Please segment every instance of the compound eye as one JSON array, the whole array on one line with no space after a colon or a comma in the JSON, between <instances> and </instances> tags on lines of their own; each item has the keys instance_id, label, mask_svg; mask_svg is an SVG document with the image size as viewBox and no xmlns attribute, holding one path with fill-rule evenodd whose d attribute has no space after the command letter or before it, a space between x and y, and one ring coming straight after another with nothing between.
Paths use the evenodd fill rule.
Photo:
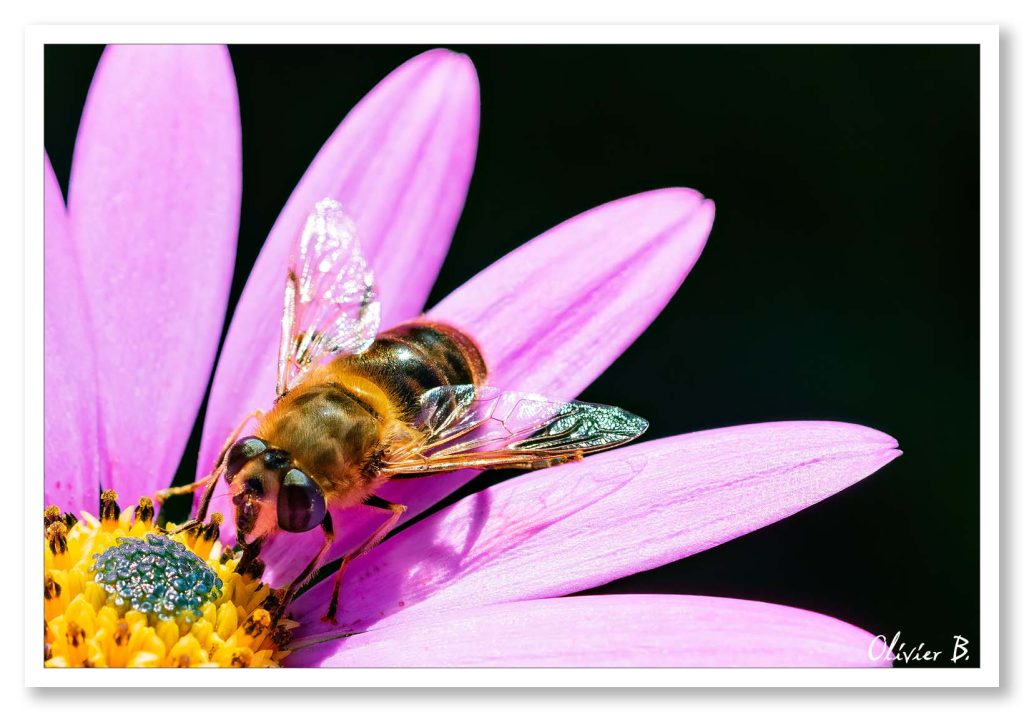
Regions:
<instances>
[{"instance_id":1,"label":"compound eye","mask_svg":"<svg viewBox=\"0 0 1024 712\"><path fill-rule=\"evenodd\" d=\"M292 467L283 477L277 501L278 517L278 525L282 530L290 532L302 532L311 530L322 522L326 513L326 505L323 492L319 485L304 473Z\"/></svg>"},{"instance_id":2,"label":"compound eye","mask_svg":"<svg viewBox=\"0 0 1024 712\"><path fill-rule=\"evenodd\" d=\"M230 484L241 469L248 461L264 453L267 448L267 443L259 438L253 437L249 437L238 440L232 447L227 454L225 479Z\"/></svg>"}]
</instances>

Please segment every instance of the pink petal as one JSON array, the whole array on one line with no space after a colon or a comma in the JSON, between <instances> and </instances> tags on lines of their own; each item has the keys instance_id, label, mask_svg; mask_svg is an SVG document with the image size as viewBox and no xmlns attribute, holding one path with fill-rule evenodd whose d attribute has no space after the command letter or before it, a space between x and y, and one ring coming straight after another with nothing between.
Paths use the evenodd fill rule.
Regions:
<instances>
[{"instance_id":1,"label":"pink petal","mask_svg":"<svg viewBox=\"0 0 1024 712\"><path fill-rule=\"evenodd\" d=\"M104 431L110 454L110 470L101 474L104 486L118 489L123 505L168 484L174 473L203 398L221 332L232 272L240 208L241 148L237 94L227 49L220 46L109 46L101 59L85 107L74 153L69 208L97 343L97 362Z\"/></svg>"},{"instance_id":2,"label":"pink petal","mask_svg":"<svg viewBox=\"0 0 1024 712\"><path fill-rule=\"evenodd\" d=\"M206 475L228 434L248 412L270 406L274 395L285 266L296 237L314 203L327 196L338 199L355 220L359 236L381 289L384 327L419 315L442 263L464 203L475 158L479 120L479 88L474 68L468 57L441 49L419 55L392 72L352 110L319 152L282 211L254 267L234 315L213 384L204 430L199 465L200 474ZM230 522L234 520L227 499L215 500Z\"/></svg>"},{"instance_id":3,"label":"pink petal","mask_svg":"<svg viewBox=\"0 0 1024 712\"><path fill-rule=\"evenodd\" d=\"M667 304L699 257L710 231L715 204L689 189L667 189L636 195L603 205L566 221L495 263L450 295L430 312L431 317L457 326L473 336L480 345L490 371L489 384L571 399L584 389L639 336Z\"/></svg>"},{"instance_id":4,"label":"pink petal","mask_svg":"<svg viewBox=\"0 0 1024 712\"><path fill-rule=\"evenodd\" d=\"M697 596L645 595L618 595L533 600L462 609L298 650L285 660L289 667L835 667L888 667L883 648L870 633L833 618L804 610L761 602Z\"/></svg>"},{"instance_id":5,"label":"pink petal","mask_svg":"<svg viewBox=\"0 0 1024 712\"><path fill-rule=\"evenodd\" d=\"M699 257L711 228L715 206L692 189L667 189L632 196L595 208L552 229L502 259L465 284L430 312L429 317L459 325L478 341L488 361L491 384L567 398L575 397L628 347L668 302ZM381 497L409 506L406 518L414 516L473 478L476 471L461 471L424 480L388 483L381 491ZM270 580L278 584L297 573L320 544L319 532L280 538L264 550ZM343 532L331 554L337 557L361 542L381 519L381 514L361 508L335 514L336 527Z\"/></svg>"},{"instance_id":6,"label":"pink petal","mask_svg":"<svg viewBox=\"0 0 1024 712\"><path fill-rule=\"evenodd\" d=\"M404 531L352 564L346 578L340 622L359 631L385 618L390 626L401 617L508 601L557 596L591 588L626 575L675 561L778 521L859 481L899 455L896 442L886 434L861 426L830 422L785 422L740 426L673 437L612 451L578 463L527 474L471 496ZM298 601L295 611L306 635L318 631L332 583L329 579Z\"/></svg>"},{"instance_id":7,"label":"pink petal","mask_svg":"<svg viewBox=\"0 0 1024 712\"><path fill-rule=\"evenodd\" d=\"M62 194L48 157L44 157L44 204L45 214L44 265L44 481L45 501L77 514L84 509L94 511L98 501L100 470L98 431L98 405L94 349L89 317L85 306L80 274Z\"/></svg>"}]
</instances>

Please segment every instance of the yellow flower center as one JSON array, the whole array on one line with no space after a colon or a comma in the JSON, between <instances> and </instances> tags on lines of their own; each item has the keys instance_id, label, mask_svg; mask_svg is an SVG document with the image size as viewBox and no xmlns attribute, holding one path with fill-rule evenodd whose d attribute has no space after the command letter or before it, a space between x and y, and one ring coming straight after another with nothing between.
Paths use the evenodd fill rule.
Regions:
<instances>
[{"instance_id":1,"label":"yellow flower center","mask_svg":"<svg viewBox=\"0 0 1024 712\"><path fill-rule=\"evenodd\" d=\"M44 636L45 664L50 667L277 667L288 652L281 649L298 623L273 616L279 597L259 580L262 565L257 561L239 572L239 558L217 541L222 517L215 513L207 524L171 535L155 525L153 501L143 496L138 505L121 512L113 490L102 494L99 520L83 511L81 521L51 505L44 511Z\"/></svg>"}]
</instances>

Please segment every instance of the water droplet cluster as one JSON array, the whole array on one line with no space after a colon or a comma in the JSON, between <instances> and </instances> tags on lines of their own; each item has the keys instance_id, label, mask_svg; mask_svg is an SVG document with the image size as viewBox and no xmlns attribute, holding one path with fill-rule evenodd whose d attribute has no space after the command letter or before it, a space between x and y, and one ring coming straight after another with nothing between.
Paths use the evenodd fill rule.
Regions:
<instances>
[{"instance_id":1,"label":"water droplet cluster","mask_svg":"<svg viewBox=\"0 0 1024 712\"><path fill-rule=\"evenodd\" d=\"M218 600L222 591L222 581L204 561L182 544L165 536L147 534L145 538L118 538L117 544L94 556L94 562L91 568L95 581L101 585L108 594L108 602L119 609L132 609L166 620L183 619L185 623L191 623L201 615L200 609L203 604Z\"/></svg>"}]
</instances>

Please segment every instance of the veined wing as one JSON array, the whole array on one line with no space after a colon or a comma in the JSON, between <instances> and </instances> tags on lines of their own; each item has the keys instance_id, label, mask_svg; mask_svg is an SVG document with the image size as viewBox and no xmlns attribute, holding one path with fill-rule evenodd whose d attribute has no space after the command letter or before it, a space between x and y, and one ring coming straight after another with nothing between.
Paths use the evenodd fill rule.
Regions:
<instances>
[{"instance_id":1,"label":"veined wing","mask_svg":"<svg viewBox=\"0 0 1024 712\"><path fill-rule=\"evenodd\" d=\"M326 356L359 353L372 344L380 325L380 306L373 276L360 247L353 222L343 211L339 203L329 198L317 203L310 215L290 257L284 299L277 385L277 396L285 395L310 370Z\"/></svg>"},{"instance_id":2,"label":"veined wing","mask_svg":"<svg viewBox=\"0 0 1024 712\"><path fill-rule=\"evenodd\" d=\"M540 395L464 385L436 387L422 397L420 415L414 425L421 438L397 447L386 455L383 471L393 477L413 477L466 467L535 469L580 458L584 455L621 445L641 435L649 425L646 420L617 407L573 401L552 400Z\"/></svg>"}]
</instances>

